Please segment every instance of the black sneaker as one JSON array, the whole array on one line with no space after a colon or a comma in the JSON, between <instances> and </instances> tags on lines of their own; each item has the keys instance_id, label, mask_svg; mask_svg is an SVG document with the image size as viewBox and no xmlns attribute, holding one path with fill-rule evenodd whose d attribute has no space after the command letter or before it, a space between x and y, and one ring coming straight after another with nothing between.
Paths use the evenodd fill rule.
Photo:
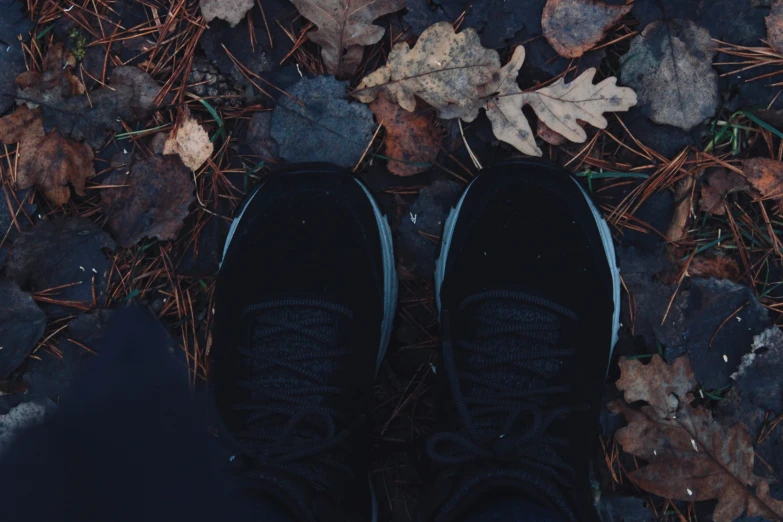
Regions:
<instances>
[{"instance_id":1,"label":"black sneaker","mask_svg":"<svg viewBox=\"0 0 783 522\"><path fill-rule=\"evenodd\" d=\"M441 252L436 269L436 291L444 340L438 369L439 430L426 443L434 474L433 487L423 507L424 520L453 521L489 498L522 496L560 513L565 519L592 520L597 516L591 502L589 459L596 442L601 395L619 324L619 278L610 230L588 196L567 172L532 161L506 163L483 173L471 183L445 223Z\"/></svg>"},{"instance_id":2,"label":"black sneaker","mask_svg":"<svg viewBox=\"0 0 783 522\"><path fill-rule=\"evenodd\" d=\"M230 458L242 472L248 494L275 500L297 520L342 521L375 520L377 510L369 479L368 460L369 424L367 415L373 380L388 345L396 303L397 284L389 225L366 188L348 173L329 165L307 164L268 176L246 199L230 229L217 284L212 374L214 395L218 416L236 453Z\"/></svg>"}]
</instances>

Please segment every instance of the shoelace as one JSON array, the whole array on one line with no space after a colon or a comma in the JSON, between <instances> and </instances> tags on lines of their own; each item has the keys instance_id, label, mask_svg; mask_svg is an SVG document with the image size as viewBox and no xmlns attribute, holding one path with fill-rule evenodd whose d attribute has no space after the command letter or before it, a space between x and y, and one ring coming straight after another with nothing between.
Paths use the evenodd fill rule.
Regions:
<instances>
[{"instance_id":1,"label":"shoelace","mask_svg":"<svg viewBox=\"0 0 783 522\"><path fill-rule=\"evenodd\" d=\"M324 380L349 351L334 344L336 324L340 317L351 320L352 314L347 308L325 301L309 299L283 299L262 302L245 308L242 314L249 324L248 344L238 349L251 363L251 379L240 381L239 385L251 393L251 402L235 405L236 409L248 412L241 431L236 436L247 456L265 471L248 471L248 477L266 478L265 470L277 470L299 477L317 489L326 490L333 479L333 470L351 480L353 474L349 466L335 457L335 450L345 442L350 433L345 430L338 432L335 419L342 416L339 411L324 404L324 397L340 395L341 389L327 384Z\"/></svg>"},{"instance_id":2,"label":"shoelace","mask_svg":"<svg viewBox=\"0 0 783 522\"><path fill-rule=\"evenodd\" d=\"M446 338L443 343L443 366L447 376L461 424L460 433L435 433L428 442L427 451L433 462L449 465L458 465L486 459L527 466L536 469L561 483L567 483L574 477L574 471L559 455L558 449L569 444L566 440L549 435L547 431L554 420L574 410L568 406L547 410L543 407L548 397L567 392L567 386L551 385L548 378L557 371L561 360L572 356L575 350L555 347L562 327L561 320L576 321L576 315L566 308L544 299L519 292L494 290L479 293L465 299L460 306L461 312L470 307L478 307L474 335L469 339L451 340L448 313L442 318ZM458 349L463 364L458 365L456 353Z\"/></svg>"}]
</instances>

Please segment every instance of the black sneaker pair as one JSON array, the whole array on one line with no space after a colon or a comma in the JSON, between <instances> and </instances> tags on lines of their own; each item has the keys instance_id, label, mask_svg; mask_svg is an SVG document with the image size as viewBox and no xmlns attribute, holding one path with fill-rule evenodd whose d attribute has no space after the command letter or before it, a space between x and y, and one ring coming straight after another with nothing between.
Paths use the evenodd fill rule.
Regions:
<instances>
[{"instance_id":1,"label":"black sneaker pair","mask_svg":"<svg viewBox=\"0 0 783 522\"><path fill-rule=\"evenodd\" d=\"M596 435L601 392L619 322L619 283L610 231L581 187L566 172L534 162L506 163L483 173L472 182L446 220L435 278L444 341L437 370L438 427L425 446L433 476L420 502L422 520L456 520L489 496L524 496L571 519L594 519L589 482L589 457ZM377 519L377 507L369 478L368 411L373 393L372 384L389 342L398 294L390 227L367 189L348 173L326 165L303 165L269 176L248 196L232 226L227 241L217 287L213 359L214 393L220 419L236 448L236 458L251 492L279 503L298 521L368 521Z\"/></svg>"}]
</instances>

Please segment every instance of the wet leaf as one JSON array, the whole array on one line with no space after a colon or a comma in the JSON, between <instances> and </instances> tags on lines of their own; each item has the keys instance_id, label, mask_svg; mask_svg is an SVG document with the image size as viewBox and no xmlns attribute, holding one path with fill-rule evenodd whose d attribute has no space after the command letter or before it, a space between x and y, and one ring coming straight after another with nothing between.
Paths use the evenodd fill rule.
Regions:
<instances>
[{"instance_id":1,"label":"wet leaf","mask_svg":"<svg viewBox=\"0 0 783 522\"><path fill-rule=\"evenodd\" d=\"M479 98L477 88L491 80L500 67L497 51L483 48L475 31L469 28L457 34L449 22L441 22L430 27L422 33L412 50L406 42L396 44L389 55L386 65L364 78L353 94L362 102L368 103L375 99L378 93L384 91L405 109L411 112L415 110L417 96L437 109L441 118L460 118L468 122L475 119L485 102Z\"/></svg>"},{"instance_id":2,"label":"wet leaf","mask_svg":"<svg viewBox=\"0 0 783 522\"><path fill-rule=\"evenodd\" d=\"M383 27L373 24L373 21L382 16L405 8L405 0L290 0L301 14L306 18L318 26L318 30L308 33L310 40L322 47L322 56L327 72L341 78L350 76L355 72L361 62L364 47L374 44L381 40L385 31Z\"/></svg>"},{"instance_id":3,"label":"wet leaf","mask_svg":"<svg viewBox=\"0 0 783 522\"><path fill-rule=\"evenodd\" d=\"M200 0L200 5L202 14L207 23L217 18L227 21L233 27L237 25L254 5L254 0Z\"/></svg>"},{"instance_id":4,"label":"wet leaf","mask_svg":"<svg viewBox=\"0 0 783 522\"><path fill-rule=\"evenodd\" d=\"M544 35L547 40L560 55L567 58L578 58L591 48L602 39L610 27L631 10L633 4L623 5L612 5L596 0L548 0L543 12L542 23Z\"/></svg>"},{"instance_id":5,"label":"wet leaf","mask_svg":"<svg viewBox=\"0 0 783 522\"><path fill-rule=\"evenodd\" d=\"M778 52L783 52L783 0L774 0L772 3L772 7L769 15L765 18L767 30L767 41L772 48Z\"/></svg>"},{"instance_id":6,"label":"wet leaf","mask_svg":"<svg viewBox=\"0 0 783 522\"><path fill-rule=\"evenodd\" d=\"M718 76L712 65L712 59L716 52L714 43L707 30L690 21L674 19L653 22L632 40L630 49L622 58L621 75L623 82L637 91L641 107L655 123L672 125L688 131L714 114L719 101L718 86Z\"/></svg>"},{"instance_id":7,"label":"wet leaf","mask_svg":"<svg viewBox=\"0 0 783 522\"><path fill-rule=\"evenodd\" d=\"M146 118L156 107L154 99L159 90L159 85L151 76L135 66L121 66L114 69L109 87L96 90L86 95L72 96L52 106L46 105L42 106L46 129L55 128L63 135L80 141L84 140L95 149L102 147L106 140L106 131L121 131L123 128L121 120L130 121Z\"/></svg>"},{"instance_id":8,"label":"wet leaf","mask_svg":"<svg viewBox=\"0 0 783 522\"><path fill-rule=\"evenodd\" d=\"M95 176L93 164L93 150L85 145L64 137L56 129L45 134L40 109L30 110L24 105L14 113L0 119L0 142L5 144L20 143L16 183L18 188L24 189L35 185L54 205L64 205L70 198L69 183L78 195L84 195L85 180Z\"/></svg>"},{"instance_id":9,"label":"wet leaf","mask_svg":"<svg viewBox=\"0 0 783 522\"><path fill-rule=\"evenodd\" d=\"M375 115L378 122L382 122L386 130L385 149L385 154L388 158L388 169L391 173L402 176L406 176L424 172L430 169L438 155L443 137L443 133L430 114L406 111L397 104L389 100L386 95L382 93L369 106Z\"/></svg>"},{"instance_id":10,"label":"wet leaf","mask_svg":"<svg viewBox=\"0 0 783 522\"><path fill-rule=\"evenodd\" d=\"M636 94L630 89L616 86L616 78L610 77L595 85L592 82L596 70L588 69L572 82L566 84L562 78L553 84L532 92L522 92L515 80L525 58L524 47L518 46L511 59L500 71L497 78L482 88L488 93L496 93L487 103L486 108L488 117L492 123L494 133L497 138L510 144L525 154L537 156L542 155L522 108L526 105L530 105L544 124L551 130L574 142L583 143L587 136L580 121L604 129L608 123L602 113L610 111L625 111L636 103Z\"/></svg>"},{"instance_id":11,"label":"wet leaf","mask_svg":"<svg viewBox=\"0 0 783 522\"><path fill-rule=\"evenodd\" d=\"M621 377L617 384L618 389L625 392L625 402L644 401L648 404L637 411L619 399L608 404L611 412L623 414L629 426L619 430L615 436L624 451L647 461L646 465L628 473L629 480L646 491L667 498L687 501L718 500L713 517L716 522L731 522L747 511L749 516L766 516L783 515L754 494L753 487L767 482L753 475L754 450L751 437L746 427L738 423L725 428L714 420L710 412L700 405L694 406L693 392L698 386L687 358L679 358L669 367L657 354L647 366L636 360L620 359Z\"/></svg>"},{"instance_id":12,"label":"wet leaf","mask_svg":"<svg viewBox=\"0 0 783 522\"><path fill-rule=\"evenodd\" d=\"M164 144L163 151L163 155L177 154L188 168L195 172L207 161L214 151L214 147L205 129L191 116L190 112L186 110L183 121L178 124L175 130L170 133Z\"/></svg>"},{"instance_id":13,"label":"wet leaf","mask_svg":"<svg viewBox=\"0 0 783 522\"><path fill-rule=\"evenodd\" d=\"M11 249L6 270L9 277L21 287L28 287L35 292L47 291L46 297L60 304L42 306L49 312L58 314L65 309L80 308L84 310L103 301L109 265L103 249L112 250L116 247L109 234L88 219L77 217L69 217L39 222L32 229L21 234L14 243Z\"/></svg>"},{"instance_id":14,"label":"wet leaf","mask_svg":"<svg viewBox=\"0 0 783 522\"><path fill-rule=\"evenodd\" d=\"M312 79L303 78L287 91L294 99L282 95L272 115L271 135L280 146L280 157L291 162L327 161L349 169L357 164L371 140L376 127L372 113L365 105L347 102L345 92L348 82L340 82L329 76L318 76Z\"/></svg>"},{"instance_id":15,"label":"wet leaf","mask_svg":"<svg viewBox=\"0 0 783 522\"><path fill-rule=\"evenodd\" d=\"M116 168L103 182L105 189L101 190L101 201L108 219L107 224L118 244L124 247L133 246L145 237L167 240L174 239L189 213L188 209L194 200L194 182L191 173L177 155L162 156L157 154L149 158L133 162L130 166Z\"/></svg>"},{"instance_id":16,"label":"wet leaf","mask_svg":"<svg viewBox=\"0 0 783 522\"><path fill-rule=\"evenodd\" d=\"M24 361L27 356L35 347L39 339L43 336L46 325L46 316L36 304L29 294L21 291L18 285L12 281L0 279L0 347L0 379L4 379Z\"/></svg>"},{"instance_id":17,"label":"wet leaf","mask_svg":"<svg viewBox=\"0 0 783 522\"><path fill-rule=\"evenodd\" d=\"M22 14L22 2L15 0L0 0L0 12L4 15L0 16L0 115L15 104L15 78L25 70L25 63L19 38L25 43L29 38L29 32L34 24Z\"/></svg>"}]
</instances>

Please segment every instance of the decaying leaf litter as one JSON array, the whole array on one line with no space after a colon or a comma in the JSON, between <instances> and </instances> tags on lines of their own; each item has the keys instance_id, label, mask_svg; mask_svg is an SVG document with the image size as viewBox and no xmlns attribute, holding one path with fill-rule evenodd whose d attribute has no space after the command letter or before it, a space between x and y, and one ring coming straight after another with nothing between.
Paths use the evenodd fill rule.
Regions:
<instances>
[{"instance_id":1,"label":"decaying leaf litter","mask_svg":"<svg viewBox=\"0 0 783 522\"><path fill-rule=\"evenodd\" d=\"M0 126L2 189L0 196L0 309L2 409L14 421L30 400L51 407L86 359L113 310L131 301L149 306L177 338L195 390L208 378L213 289L219 254L233 212L245 193L277 164L318 159L339 163L367 182L390 217L396 236L402 296L393 345L376 387L374 479L384 520L409 520L415 511L420 444L434 416L429 396L439 339L431 278L442 221L464 185L485 166L516 155L543 156L580 176L612 227L624 284L622 336L608 377L602 437L594 456L597 505L605 520L732 520L741 516L783 517L782 335L777 327L783 306L781 215L783 195L781 1L717 0L713 2L562 0L503 2L492 0L386 0L367 6L356 0L80 1L68 6L49 0L1 0L0 44Z\"/></svg>"}]
</instances>

